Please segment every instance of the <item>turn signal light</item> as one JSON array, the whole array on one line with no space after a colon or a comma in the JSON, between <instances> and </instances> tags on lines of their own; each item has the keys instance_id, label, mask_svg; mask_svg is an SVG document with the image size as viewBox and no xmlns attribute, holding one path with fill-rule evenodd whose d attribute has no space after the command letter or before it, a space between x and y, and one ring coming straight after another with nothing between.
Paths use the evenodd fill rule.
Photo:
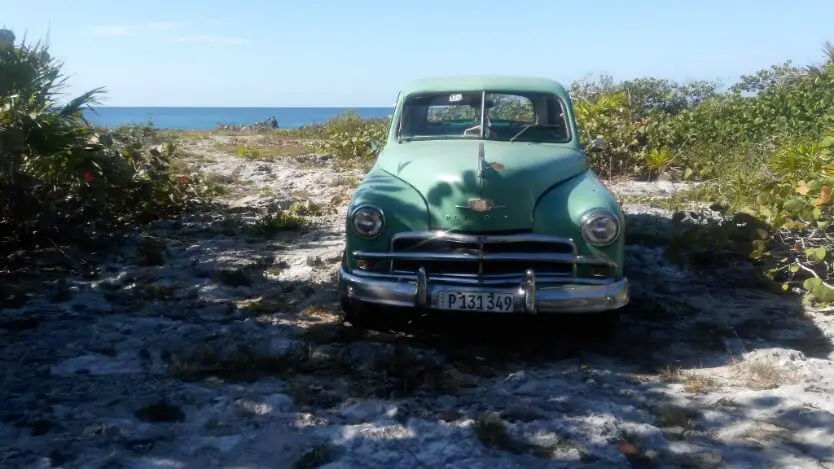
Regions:
<instances>
[{"instance_id":1,"label":"turn signal light","mask_svg":"<svg viewBox=\"0 0 834 469\"><path fill-rule=\"evenodd\" d=\"M358 267L363 270L369 270L374 268L375 264L376 263L371 261L365 260L358 260L357 263Z\"/></svg>"},{"instance_id":2,"label":"turn signal light","mask_svg":"<svg viewBox=\"0 0 834 469\"><path fill-rule=\"evenodd\" d=\"M588 270L590 276L595 277L605 277L610 275L610 268L606 266L591 266Z\"/></svg>"}]
</instances>

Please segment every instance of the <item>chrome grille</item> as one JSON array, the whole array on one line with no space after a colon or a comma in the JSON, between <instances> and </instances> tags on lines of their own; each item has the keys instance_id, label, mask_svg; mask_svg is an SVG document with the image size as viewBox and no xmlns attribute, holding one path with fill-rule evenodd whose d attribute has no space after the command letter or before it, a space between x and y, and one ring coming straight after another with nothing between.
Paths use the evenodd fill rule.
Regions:
<instances>
[{"instance_id":1,"label":"chrome grille","mask_svg":"<svg viewBox=\"0 0 834 469\"><path fill-rule=\"evenodd\" d=\"M515 234L470 234L433 231L399 233L393 236L388 251L352 251L351 255L367 267L359 267L368 275L395 275L403 281L417 279L421 267L434 283L450 282L455 284L470 283L489 285L517 284L528 269L532 271L538 281L562 283L566 281L588 283L605 283L607 279L598 275L578 277L578 266L613 268L617 265L613 260L603 257L579 255L572 239L562 237L529 233ZM387 267L384 273L378 269L383 266Z\"/></svg>"},{"instance_id":2,"label":"chrome grille","mask_svg":"<svg viewBox=\"0 0 834 469\"><path fill-rule=\"evenodd\" d=\"M390 270L395 273L415 273L422 266L429 275L496 276L515 274L520 275L527 269L532 269L538 274L565 276L573 276L575 272L576 247L571 239L531 234L483 235L437 232L409 232L395 235L391 242Z\"/></svg>"}]
</instances>

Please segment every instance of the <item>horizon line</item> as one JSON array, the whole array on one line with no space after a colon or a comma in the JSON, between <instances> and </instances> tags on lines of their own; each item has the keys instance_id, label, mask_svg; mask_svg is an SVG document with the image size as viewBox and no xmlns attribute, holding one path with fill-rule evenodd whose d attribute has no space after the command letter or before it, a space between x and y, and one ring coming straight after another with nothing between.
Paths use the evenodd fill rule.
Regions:
<instances>
[{"instance_id":1,"label":"horizon line","mask_svg":"<svg viewBox=\"0 0 834 469\"><path fill-rule=\"evenodd\" d=\"M184 106L178 105L91 105L88 107L97 108L224 108L231 109L238 108L261 109L272 109L281 108L290 109L294 108L315 109L349 108L358 109L383 108L392 108L392 105L382 106L367 105L359 106L336 106L332 105L328 106L321 105L309 106L233 106L199 105L201 106L189 105Z\"/></svg>"}]
</instances>

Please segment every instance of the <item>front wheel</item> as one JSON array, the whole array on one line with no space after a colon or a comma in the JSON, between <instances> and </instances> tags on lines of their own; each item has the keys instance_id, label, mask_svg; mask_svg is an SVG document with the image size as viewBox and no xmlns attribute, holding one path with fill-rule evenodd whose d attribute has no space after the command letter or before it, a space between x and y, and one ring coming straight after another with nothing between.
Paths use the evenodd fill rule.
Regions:
<instances>
[{"instance_id":1,"label":"front wheel","mask_svg":"<svg viewBox=\"0 0 834 469\"><path fill-rule=\"evenodd\" d=\"M343 297L341 300L342 318L344 322L350 323L352 327L363 330L386 330L388 326L386 319L377 308L366 305L357 304Z\"/></svg>"},{"instance_id":2,"label":"front wheel","mask_svg":"<svg viewBox=\"0 0 834 469\"><path fill-rule=\"evenodd\" d=\"M604 340L614 339L619 331L622 315L622 309L612 310L589 314L585 319L586 331L592 336Z\"/></svg>"},{"instance_id":3,"label":"front wheel","mask_svg":"<svg viewBox=\"0 0 834 469\"><path fill-rule=\"evenodd\" d=\"M345 298L341 298L342 320L351 324L352 326L364 329L367 321L367 315L362 314L363 312Z\"/></svg>"}]
</instances>

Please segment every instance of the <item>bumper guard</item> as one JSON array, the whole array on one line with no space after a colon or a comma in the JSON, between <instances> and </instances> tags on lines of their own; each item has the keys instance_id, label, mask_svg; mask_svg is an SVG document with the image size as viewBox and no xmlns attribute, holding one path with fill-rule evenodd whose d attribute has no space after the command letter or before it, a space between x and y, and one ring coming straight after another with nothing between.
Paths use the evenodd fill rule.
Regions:
<instances>
[{"instance_id":1,"label":"bumper guard","mask_svg":"<svg viewBox=\"0 0 834 469\"><path fill-rule=\"evenodd\" d=\"M512 294L512 309L499 311L476 309L475 312L516 313L536 314L541 313L593 313L619 309L629 303L628 281L625 277L616 281L598 281L567 278L560 282L538 282L532 269L526 270L517 286L475 284L468 282L458 282L446 276L431 279L422 268L415 275L407 276L392 273L386 274L347 270L341 266L339 274L339 293L348 300L385 306L440 310L438 298L441 292Z\"/></svg>"}]
</instances>

